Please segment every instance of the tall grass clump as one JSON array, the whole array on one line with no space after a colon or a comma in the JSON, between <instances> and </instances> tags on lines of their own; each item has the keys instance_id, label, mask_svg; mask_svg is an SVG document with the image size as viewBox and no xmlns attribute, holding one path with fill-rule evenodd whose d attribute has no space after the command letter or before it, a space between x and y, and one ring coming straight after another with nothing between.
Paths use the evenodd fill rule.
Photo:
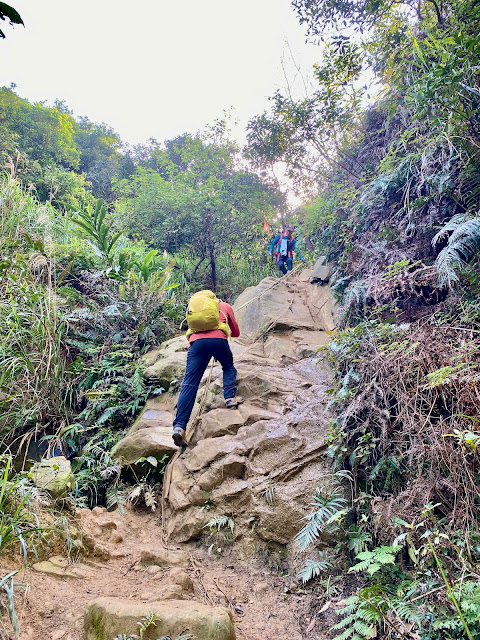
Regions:
<instances>
[{"instance_id":1,"label":"tall grass clump","mask_svg":"<svg viewBox=\"0 0 480 640\"><path fill-rule=\"evenodd\" d=\"M26 427L36 429L41 425L59 422L65 417L65 410L60 391L64 385L65 367L65 355L62 345L62 338L65 332L65 324L60 315L56 302L54 286L54 266L53 245L50 233L50 221L52 214L49 205L40 206L32 195L26 194L14 178L4 175L0 180L0 414L0 426L2 437L9 439L16 433L21 434Z\"/></svg>"}]
</instances>

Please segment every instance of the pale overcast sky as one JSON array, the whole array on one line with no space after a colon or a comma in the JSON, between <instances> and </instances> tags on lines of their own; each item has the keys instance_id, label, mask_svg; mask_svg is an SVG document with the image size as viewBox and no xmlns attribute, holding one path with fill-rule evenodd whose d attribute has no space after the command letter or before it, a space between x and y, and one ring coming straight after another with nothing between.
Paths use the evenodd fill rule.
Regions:
<instances>
[{"instance_id":1,"label":"pale overcast sky","mask_svg":"<svg viewBox=\"0 0 480 640\"><path fill-rule=\"evenodd\" d=\"M7 37L0 42L0 85L17 84L16 93L31 101L46 100L50 105L55 98L64 99L77 116L84 115L97 122L105 122L114 128L125 142L133 144L154 137L161 141L187 131L195 132L222 115L223 110L235 107L234 115L240 122L234 133L240 142L248 119L269 107L267 99L277 88L285 85L281 62L282 56L288 58L290 48L297 62L307 71L319 55L318 47L305 43L304 28L299 25L289 0L138 0L134 2L123 0L8 0L21 14L26 27L3 27ZM298 76L294 84L300 93L303 84ZM294 77L294 69L290 64L288 74L291 81Z\"/></svg>"}]
</instances>

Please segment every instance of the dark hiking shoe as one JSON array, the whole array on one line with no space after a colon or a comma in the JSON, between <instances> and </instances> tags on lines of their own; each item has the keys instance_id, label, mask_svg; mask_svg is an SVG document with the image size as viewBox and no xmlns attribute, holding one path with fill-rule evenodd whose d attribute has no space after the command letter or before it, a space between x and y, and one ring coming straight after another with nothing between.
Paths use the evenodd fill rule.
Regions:
<instances>
[{"instance_id":1,"label":"dark hiking shoe","mask_svg":"<svg viewBox=\"0 0 480 640\"><path fill-rule=\"evenodd\" d=\"M238 396L235 397L226 399L225 404L226 408L231 409L237 409L239 405L243 403L244 401L242 397Z\"/></svg>"},{"instance_id":2,"label":"dark hiking shoe","mask_svg":"<svg viewBox=\"0 0 480 640\"><path fill-rule=\"evenodd\" d=\"M175 427L173 431L173 435L172 436L174 443L177 447L186 447L187 445L185 438L186 433L185 429L179 427Z\"/></svg>"}]
</instances>

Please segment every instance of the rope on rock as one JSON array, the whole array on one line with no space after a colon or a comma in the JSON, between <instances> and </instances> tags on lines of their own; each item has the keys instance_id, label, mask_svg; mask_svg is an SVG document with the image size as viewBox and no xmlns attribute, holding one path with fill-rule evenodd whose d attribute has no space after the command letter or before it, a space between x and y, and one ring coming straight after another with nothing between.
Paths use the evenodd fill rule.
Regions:
<instances>
[{"instance_id":1,"label":"rope on rock","mask_svg":"<svg viewBox=\"0 0 480 640\"><path fill-rule=\"evenodd\" d=\"M279 284L285 282L288 278L299 270L303 265L301 261L295 268L290 271L283 277L278 279L275 283L266 289L261 293L236 309L235 308L235 312L237 313L254 302L259 299L269 291L275 287Z\"/></svg>"},{"instance_id":2,"label":"rope on rock","mask_svg":"<svg viewBox=\"0 0 480 640\"><path fill-rule=\"evenodd\" d=\"M173 469L173 465L180 456L183 450L180 447L166 465L164 473L164 479L162 487L161 507L162 515L162 539L165 544L167 537L165 527L165 508L170 489ZM189 443L193 436L196 428L201 419L202 414L206 403L209 387L211 382L213 369L215 361L212 358L208 379L206 384L200 401L198 410L192 423L188 433L185 437L186 442Z\"/></svg>"}]
</instances>

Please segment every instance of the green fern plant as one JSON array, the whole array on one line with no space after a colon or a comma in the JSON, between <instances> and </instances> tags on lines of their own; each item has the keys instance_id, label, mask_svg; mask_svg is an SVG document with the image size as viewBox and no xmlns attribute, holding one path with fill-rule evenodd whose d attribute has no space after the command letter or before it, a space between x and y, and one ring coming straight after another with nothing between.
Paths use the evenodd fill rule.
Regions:
<instances>
[{"instance_id":1,"label":"green fern plant","mask_svg":"<svg viewBox=\"0 0 480 640\"><path fill-rule=\"evenodd\" d=\"M377 623L381 622L384 614L389 608L385 606L386 601L378 589L371 588L367 588L362 590L358 593L346 599L344 607L337 612L345 617L338 623L332 627L332 630L341 630L342 632L334 637L334 640L365 640L377 637Z\"/></svg>"},{"instance_id":2,"label":"green fern plant","mask_svg":"<svg viewBox=\"0 0 480 640\"><path fill-rule=\"evenodd\" d=\"M333 569L332 563L325 559L325 555L324 552L319 552L319 559L318 561L310 559L304 567L298 572L297 577L304 584L309 581L318 576L324 571L329 569Z\"/></svg>"},{"instance_id":3,"label":"green fern plant","mask_svg":"<svg viewBox=\"0 0 480 640\"><path fill-rule=\"evenodd\" d=\"M460 214L452 217L452 219L436 234L432 240L434 246L440 241L448 237L448 244L439 254L435 263L440 285L445 286L452 287L459 282L459 272L466 267L468 263L478 252L480 248L480 218L467 214Z\"/></svg>"},{"instance_id":4,"label":"green fern plant","mask_svg":"<svg viewBox=\"0 0 480 640\"><path fill-rule=\"evenodd\" d=\"M222 516L217 516L211 519L203 528L209 528L212 532L217 531L219 533L222 528L228 528L233 534L234 528L234 522L233 518L224 515L220 515Z\"/></svg>"},{"instance_id":5,"label":"green fern plant","mask_svg":"<svg viewBox=\"0 0 480 640\"><path fill-rule=\"evenodd\" d=\"M403 600L389 594L383 584L376 584L360 590L345 601L345 606L336 613L344 616L342 620L331 629L343 631L332 640L366 640L377 637L384 637L381 627L388 628L393 637L399 637L405 640L413 640L419 637L414 627L420 630L427 616L414 603Z\"/></svg>"},{"instance_id":6,"label":"green fern plant","mask_svg":"<svg viewBox=\"0 0 480 640\"><path fill-rule=\"evenodd\" d=\"M208 553L211 553L214 548L216 548L217 555L221 553L223 547L231 542L234 531L235 525L233 517L229 517L225 515L220 515L212 518L204 527L209 529L208 538L213 540L208 549Z\"/></svg>"},{"instance_id":7,"label":"green fern plant","mask_svg":"<svg viewBox=\"0 0 480 640\"><path fill-rule=\"evenodd\" d=\"M349 568L349 572L355 572L366 571L370 576L374 574L384 566L390 564L394 564L396 555L402 548L402 545L393 545L391 546L381 546L376 548L371 551L363 551L356 556L360 562Z\"/></svg>"},{"instance_id":8,"label":"green fern plant","mask_svg":"<svg viewBox=\"0 0 480 640\"><path fill-rule=\"evenodd\" d=\"M348 513L347 505L347 501L342 495L342 488L336 485L327 495L323 495L319 488L317 488L311 504L315 509L303 519L308 521L295 537L294 540L303 551L317 540L323 531L336 529L340 520Z\"/></svg>"}]
</instances>

